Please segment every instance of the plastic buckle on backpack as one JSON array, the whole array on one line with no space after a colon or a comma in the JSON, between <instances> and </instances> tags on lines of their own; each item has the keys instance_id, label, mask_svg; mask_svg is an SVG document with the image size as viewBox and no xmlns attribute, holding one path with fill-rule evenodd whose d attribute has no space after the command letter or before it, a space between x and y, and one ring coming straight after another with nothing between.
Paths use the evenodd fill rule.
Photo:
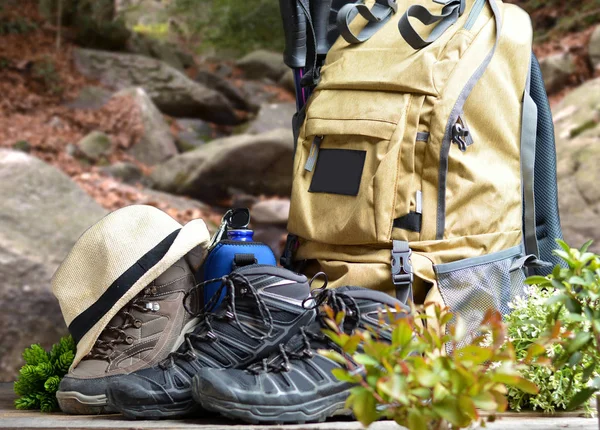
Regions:
<instances>
[{"instance_id":1,"label":"plastic buckle on backpack","mask_svg":"<svg viewBox=\"0 0 600 430\"><path fill-rule=\"evenodd\" d=\"M398 241L393 241L392 258L392 279L395 286L400 287L404 286L409 287L413 284L414 277L413 269L410 260L413 251L408 247L408 242Z\"/></svg>"}]
</instances>

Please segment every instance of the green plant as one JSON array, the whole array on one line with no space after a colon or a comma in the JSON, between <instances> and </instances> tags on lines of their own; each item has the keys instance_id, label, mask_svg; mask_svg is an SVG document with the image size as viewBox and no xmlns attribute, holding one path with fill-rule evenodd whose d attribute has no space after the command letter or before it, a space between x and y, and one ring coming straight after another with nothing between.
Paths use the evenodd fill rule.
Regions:
<instances>
[{"instance_id":1,"label":"green plant","mask_svg":"<svg viewBox=\"0 0 600 430\"><path fill-rule=\"evenodd\" d=\"M14 384L14 391L19 396L15 401L16 409L39 409L43 412L52 412L58 410L56 395L60 381L68 371L73 361L76 350L75 343L71 336L65 336L47 352L39 344L35 344L23 351L23 358L26 364L20 369L19 377Z\"/></svg>"},{"instance_id":2,"label":"green plant","mask_svg":"<svg viewBox=\"0 0 600 430\"><path fill-rule=\"evenodd\" d=\"M39 81L50 94L57 95L61 94L64 90L62 83L62 78L57 68L54 60L50 56L46 56L40 60L34 62L32 72L33 77Z\"/></svg>"},{"instance_id":3,"label":"green plant","mask_svg":"<svg viewBox=\"0 0 600 430\"><path fill-rule=\"evenodd\" d=\"M453 318L452 313L432 303L414 309L412 315L397 316L402 310L388 311L387 324L391 330L391 342L383 339L375 330L357 331L351 335L345 333L337 326L344 316L338 314L334 320L332 311L328 309L329 319L327 323L331 329L324 332L341 348L342 353L335 351L321 351L321 353L345 367L334 371L337 378L355 384L347 401L347 407L352 409L359 420L366 426L380 418L389 418L412 430L441 429L448 423L453 429L463 428L478 422L484 423L480 410L492 413L505 411L507 407L506 386L514 386L528 393L537 394L537 387L520 375L519 371L530 363L543 360L544 347L536 343L531 345L525 358L518 362L513 346L506 343L506 334L501 315L496 312L488 312L480 331L480 335L468 338L464 324L460 319L447 330L443 329ZM382 316L382 327L386 327Z\"/></svg>"},{"instance_id":4,"label":"green plant","mask_svg":"<svg viewBox=\"0 0 600 430\"><path fill-rule=\"evenodd\" d=\"M554 290L533 285L529 287L528 297L519 297L511 304L512 312L505 317L508 338L514 347L517 359L522 360L526 357L528 348L539 340L547 331L550 324L552 328L560 327L557 337L561 340L548 345L546 349L547 357L552 358L559 357L565 352L562 343L572 332L587 331L588 325L585 321L576 321L569 325L568 329L564 326L568 312L557 303L546 304L554 295ZM510 410L519 411L526 409L541 410L548 413L553 413L557 410L566 410L569 404L577 393L586 388L587 384L583 380L583 370L580 366L573 366L565 365L558 368L534 363L520 370L521 375L526 379L536 384L539 388L539 394L530 394L513 387L508 387L508 396ZM587 356L582 359L583 369L593 363L592 357ZM560 325L556 326L556 320L560 321ZM587 413L591 412L586 404Z\"/></svg>"},{"instance_id":5,"label":"green plant","mask_svg":"<svg viewBox=\"0 0 600 430\"><path fill-rule=\"evenodd\" d=\"M571 367L582 374L580 382L583 386L571 399L568 405L569 409L577 408L588 401L600 388L600 377L594 377L598 368L600 349L600 256L587 251L593 242L586 243L581 249L572 248L563 241L558 240L561 249L554 251L555 255L564 260L566 267L556 266L551 275L546 277L538 276L531 277L527 280L528 284L556 291L546 302L547 306L557 305L557 311L549 315L548 324L563 323L569 334L567 338L563 343L563 351L552 360L555 368L559 369L565 366Z\"/></svg>"},{"instance_id":6,"label":"green plant","mask_svg":"<svg viewBox=\"0 0 600 430\"><path fill-rule=\"evenodd\" d=\"M38 28L37 25L26 18L18 17L10 20L0 20L0 35L17 34L24 34L32 31Z\"/></svg>"},{"instance_id":7,"label":"green plant","mask_svg":"<svg viewBox=\"0 0 600 430\"><path fill-rule=\"evenodd\" d=\"M271 0L202 0L174 0L171 12L185 22L185 27L199 38L203 49L208 47L231 52L235 54L244 54L253 50L264 48L279 51L283 50L284 40L283 29L278 2Z\"/></svg>"}]
</instances>

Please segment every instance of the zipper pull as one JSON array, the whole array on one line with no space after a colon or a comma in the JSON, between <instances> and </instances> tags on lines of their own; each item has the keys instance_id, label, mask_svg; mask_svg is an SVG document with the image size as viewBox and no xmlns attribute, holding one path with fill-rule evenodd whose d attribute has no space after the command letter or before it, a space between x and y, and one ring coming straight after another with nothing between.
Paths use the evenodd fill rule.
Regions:
<instances>
[{"instance_id":1,"label":"zipper pull","mask_svg":"<svg viewBox=\"0 0 600 430\"><path fill-rule=\"evenodd\" d=\"M306 162L305 166L305 170L309 172L313 172L317 160L321 144L325 136L315 136L310 149L309 156Z\"/></svg>"},{"instance_id":2,"label":"zipper pull","mask_svg":"<svg viewBox=\"0 0 600 430\"><path fill-rule=\"evenodd\" d=\"M474 143L472 136L468 127L465 121L460 117L459 117L457 122L454 125L452 129L452 141L457 144L461 152L466 152L467 148Z\"/></svg>"}]
</instances>

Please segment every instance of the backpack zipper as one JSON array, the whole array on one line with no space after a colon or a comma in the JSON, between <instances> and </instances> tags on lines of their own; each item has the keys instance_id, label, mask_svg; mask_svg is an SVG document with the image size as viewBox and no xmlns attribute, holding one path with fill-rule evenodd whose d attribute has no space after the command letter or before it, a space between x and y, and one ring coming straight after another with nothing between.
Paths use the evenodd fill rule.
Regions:
<instances>
[{"instance_id":1,"label":"backpack zipper","mask_svg":"<svg viewBox=\"0 0 600 430\"><path fill-rule=\"evenodd\" d=\"M313 171L317 161L320 148L322 142L325 136L320 135L314 137L312 144L310 149L309 156L304 167L306 171L311 172Z\"/></svg>"},{"instance_id":2,"label":"backpack zipper","mask_svg":"<svg viewBox=\"0 0 600 430\"><path fill-rule=\"evenodd\" d=\"M476 0L472 7L471 11L467 20L463 28L470 31L473 27L478 18L483 10L484 6L485 6L486 0Z\"/></svg>"}]
</instances>

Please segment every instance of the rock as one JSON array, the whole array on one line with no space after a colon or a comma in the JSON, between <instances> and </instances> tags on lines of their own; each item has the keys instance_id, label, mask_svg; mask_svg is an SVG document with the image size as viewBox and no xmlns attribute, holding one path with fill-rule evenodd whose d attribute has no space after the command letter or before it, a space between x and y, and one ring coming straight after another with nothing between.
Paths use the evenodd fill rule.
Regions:
<instances>
[{"instance_id":1,"label":"rock","mask_svg":"<svg viewBox=\"0 0 600 430\"><path fill-rule=\"evenodd\" d=\"M112 93L104 88L92 86L88 86L81 89L77 97L65 105L68 107L74 109L99 109L112 97Z\"/></svg>"},{"instance_id":2,"label":"rock","mask_svg":"<svg viewBox=\"0 0 600 430\"><path fill-rule=\"evenodd\" d=\"M600 212L600 188L598 188L598 167L600 163L600 108L600 77L586 83L566 96L559 106L555 109L557 120L555 124L557 141L559 202L563 231L566 241L572 246L579 246L591 239L597 240L592 247L593 252L600 252L600 225L597 220Z\"/></svg>"},{"instance_id":3,"label":"rock","mask_svg":"<svg viewBox=\"0 0 600 430\"><path fill-rule=\"evenodd\" d=\"M97 203L63 173L38 159L21 152L6 150L0 150L0 244L0 310L0 326L2 330L0 345L0 381L13 381L22 363L21 352L33 343L41 343L43 347L48 348L67 332L58 303L52 294L50 281L54 272L82 233L107 213Z\"/></svg>"},{"instance_id":4,"label":"rock","mask_svg":"<svg viewBox=\"0 0 600 430\"><path fill-rule=\"evenodd\" d=\"M293 116L296 112L296 105L293 103L269 103L262 105L257 116L246 129L246 133L253 134L257 134L266 132L280 128L286 128L291 129L292 119Z\"/></svg>"},{"instance_id":5,"label":"rock","mask_svg":"<svg viewBox=\"0 0 600 430\"><path fill-rule=\"evenodd\" d=\"M286 228L282 226L263 224L258 225L253 225L254 233L254 240L268 245L272 250L275 255L277 261L279 261L284 249L287 232Z\"/></svg>"},{"instance_id":6,"label":"rock","mask_svg":"<svg viewBox=\"0 0 600 430\"><path fill-rule=\"evenodd\" d=\"M279 129L271 132L257 135L241 135L215 140L196 150L179 155L156 167L152 173L151 178L156 189L177 194L187 195L208 203L217 203L222 200L230 198L234 189L256 195L289 195L291 190L292 175L293 139L291 129Z\"/></svg>"},{"instance_id":7,"label":"rock","mask_svg":"<svg viewBox=\"0 0 600 430\"><path fill-rule=\"evenodd\" d=\"M101 170L102 172L120 180L126 183L134 183L138 182L143 178L143 174L141 170L134 164L126 162L118 162L116 163L102 168Z\"/></svg>"},{"instance_id":8,"label":"rock","mask_svg":"<svg viewBox=\"0 0 600 430\"><path fill-rule=\"evenodd\" d=\"M131 97L137 106L141 115L144 130L142 137L128 152L138 160L145 164L152 166L164 161L178 153L177 147L169 126L162 115L143 88L130 88L117 93L114 97Z\"/></svg>"},{"instance_id":9,"label":"rock","mask_svg":"<svg viewBox=\"0 0 600 430\"><path fill-rule=\"evenodd\" d=\"M155 39L139 33L135 33L129 40L127 44L126 51L133 54L139 54L162 61L175 68L182 71L189 67L193 66L195 63L194 57L181 49L178 45L165 41Z\"/></svg>"},{"instance_id":10,"label":"rock","mask_svg":"<svg viewBox=\"0 0 600 430\"><path fill-rule=\"evenodd\" d=\"M215 123L227 125L236 125L241 121L236 114L232 105L224 95L201 84L195 82L179 71L163 62L140 55L126 54L84 49L76 49L74 53L76 66L81 73L90 78L97 79L105 85L119 90L132 87L141 87L145 90L161 112L172 116L204 119Z\"/></svg>"},{"instance_id":11,"label":"rock","mask_svg":"<svg viewBox=\"0 0 600 430\"><path fill-rule=\"evenodd\" d=\"M186 132L180 132L176 139L175 143L179 152L179 153L183 153L187 152L192 151L199 148L205 144L205 142L201 140L194 137L194 135Z\"/></svg>"},{"instance_id":12,"label":"rock","mask_svg":"<svg viewBox=\"0 0 600 430\"><path fill-rule=\"evenodd\" d=\"M295 80L293 71L292 70L288 70L282 77L279 81L278 84L283 88L289 91L290 93L295 94L296 88Z\"/></svg>"},{"instance_id":13,"label":"rock","mask_svg":"<svg viewBox=\"0 0 600 430\"><path fill-rule=\"evenodd\" d=\"M286 225L288 221L290 206L290 200L270 199L272 200L266 200L259 202L252 207L251 215L253 223L269 224L276 225Z\"/></svg>"},{"instance_id":14,"label":"rock","mask_svg":"<svg viewBox=\"0 0 600 430\"><path fill-rule=\"evenodd\" d=\"M104 133L98 131L94 131L86 136L77 143L77 147L80 153L86 158L91 161L96 161L103 157L105 157L110 154L112 147L111 138Z\"/></svg>"},{"instance_id":15,"label":"rock","mask_svg":"<svg viewBox=\"0 0 600 430\"><path fill-rule=\"evenodd\" d=\"M260 105L267 103L277 103L279 98L278 94L273 91L266 91L264 84L257 81L242 81L243 90L248 94L252 94L253 103Z\"/></svg>"},{"instance_id":16,"label":"rock","mask_svg":"<svg viewBox=\"0 0 600 430\"><path fill-rule=\"evenodd\" d=\"M205 86L221 93L227 98L236 109L245 111L254 112L258 111L259 107L250 102L249 98L243 89L238 88L227 80L214 73L212 73L206 70L200 70L197 74L195 80Z\"/></svg>"},{"instance_id":17,"label":"rock","mask_svg":"<svg viewBox=\"0 0 600 430\"><path fill-rule=\"evenodd\" d=\"M216 67L215 73L219 76L223 78L228 78L232 76L234 71L233 67L228 64L224 63L218 63Z\"/></svg>"},{"instance_id":18,"label":"rock","mask_svg":"<svg viewBox=\"0 0 600 430\"><path fill-rule=\"evenodd\" d=\"M568 83L571 76L575 71L575 58L569 53L565 52L548 56L540 60L540 65L546 88L549 93L553 93L558 91L564 87Z\"/></svg>"},{"instance_id":19,"label":"rock","mask_svg":"<svg viewBox=\"0 0 600 430\"><path fill-rule=\"evenodd\" d=\"M588 49L590 61L594 69L600 69L600 24L595 29L591 36L589 43L589 48Z\"/></svg>"},{"instance_id":20,"label":"rock","mask_svg":"<svg viewBox=\"0 0 600 430\"><path fill-rule=\"evenodd\" d=\"M265 50L258 50L248 54L241 59L237 61L236 66L242 70L247 78L259 80L259 79L268 78L276 82L278 82L282 76L287 70L287 67L284 62L282 54Z\"/></svg>"}]
</instances>

